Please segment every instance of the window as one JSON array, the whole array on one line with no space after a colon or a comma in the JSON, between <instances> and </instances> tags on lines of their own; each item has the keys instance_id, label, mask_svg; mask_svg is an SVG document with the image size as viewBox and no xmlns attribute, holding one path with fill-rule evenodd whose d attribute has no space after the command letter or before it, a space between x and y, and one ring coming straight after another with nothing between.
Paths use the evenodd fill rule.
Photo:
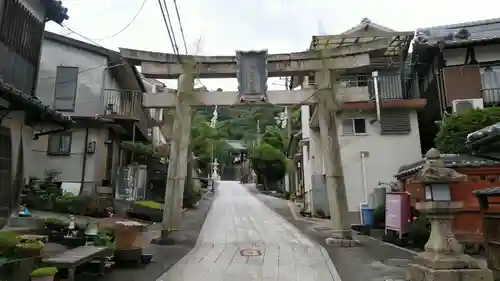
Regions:
<instances>
[{"instance_id":1,"label":"window","mask_svg":"<svg viewBox=\"0 0 500 281\"><path fill-rule=\"evenodd\" d=\"M74 67L58 66L57 71L55 84L54 99L54 109L61 111L74 111L78 80L78 68Z\"/></svg>"},{"instance_id":2,"label":"window","mask_svg":"<svg viewBox=\"0 0 500 281\"><path fill-rule=\"evenodd\" d=\"M346 87L364 87L368 86L369 77L366 75L345 75L347 76L342 76L340 79Z\"/></svg>"},{"instance_id":3,"label":"window","mask_svg":"<svg viewBox=\"0 0 500 281\"><path fill-rule=\"evenodd\" d=\"M486 67L481 69L481 76L482 88L487 90L488 89L499 89L500 87L500 67L498 66L493 66L491 67Z\"/></svg>"},{"instance_id":4,"label":"window","mask_svg":"<svg viewBox=\"0 0 500 281\"><path fill-rule=\"evenodd\" d=\"M47 153L49 154L62 155L69 155L71 151L72 133L70 132L66 132L64 133L54 134L49 136L49 140Z\"/></svg>"},{"instance_id":5,"label":"window","mask_svg":"<svg viewBox=\"0 0 500 281\"><path fill-rule=\"evenodd\" d=\"M366 122L364 118L350 118L348 119L344 119L342 125L342 134L347 135L353 135L366 134Z\"/></svg>"}]
</instances>

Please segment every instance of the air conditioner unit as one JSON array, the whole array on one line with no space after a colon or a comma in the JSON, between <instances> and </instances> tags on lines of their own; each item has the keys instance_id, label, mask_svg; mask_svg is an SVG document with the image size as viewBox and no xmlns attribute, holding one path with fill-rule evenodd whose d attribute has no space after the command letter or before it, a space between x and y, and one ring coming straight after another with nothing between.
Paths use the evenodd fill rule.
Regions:
<instances>
[{"instance_id":1,"label":"air conditioner unit","mask_svg":"<svg viewBox=\"0 0 500 281\"><path fill-rule=\"evenodd\" d=\"M467 99L453 100L452 104L453 106L453 113L459 114L465 111L472 109L480 109L484 108L484 106L483 99L479 98L480 99Z\"/></svg>"}]
</instances>

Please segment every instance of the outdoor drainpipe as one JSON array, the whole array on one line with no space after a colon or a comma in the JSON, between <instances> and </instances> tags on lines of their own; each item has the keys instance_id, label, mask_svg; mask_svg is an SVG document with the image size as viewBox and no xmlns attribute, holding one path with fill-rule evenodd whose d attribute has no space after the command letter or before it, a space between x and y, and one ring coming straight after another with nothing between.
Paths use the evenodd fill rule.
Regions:
<instances>
[{"instance_id":1,"label":"outdoor drainpipe","mask_svg":"<svg viewBox=\"0 0 500 281\"><path fill-rule=\"evenodd\" d=\"M85 133L84 145L82 161L83 161L82 165L81 182L81 186L80 190L83 190L83 186L85 181L86 171L87 153L87 148L89 136L89 129L87 126Z\"/></svg>"},{"instance_id":2,"label":"outdoor drainpipe","mask_svg":"<svg viewBox=\"0 0 500 281\"><path fill-rule=\"evenodd\" d=\"M379 72L377 71L373 71L372 74L373 80L373 84L375 99L376 111L377 121L381 122L380 121L380 114L381 116L380 108L380 104L379 87L378 80Z\"/></svg>"},{"instance_id":3,"label":"outdoor drainpipe","mask_svg":"<svg viewBox=\"0 0 500 281\"><path fill-rule=\"evenodd\" d=\"M363 187L364 196L365 202L360 204L360 220L362 224L364 224L363 207L364 204L368 204L368 193L367 189L366 170L366 156L365 151L361 151L360 153L361 163Z\"/></svg>"}]
</instances>

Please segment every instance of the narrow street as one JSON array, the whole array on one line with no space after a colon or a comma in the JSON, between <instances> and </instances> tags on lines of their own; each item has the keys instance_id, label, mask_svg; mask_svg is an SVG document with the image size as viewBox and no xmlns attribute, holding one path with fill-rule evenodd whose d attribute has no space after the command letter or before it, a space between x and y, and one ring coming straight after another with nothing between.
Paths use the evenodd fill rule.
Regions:
<instances>
[{"instance_id":1,"label":"narrow street","mask_svg":"<svg viewBox=\"0 0 500 281\"><path fill-rule=\"evenodd\" d=\"M199 236L197 243L194 249L167 272L159 277L157 281L232 280L290 281L294 280L307 281L340 281L338 274L326 252L323 248L308 238L292 225L266 206L253 196L238 182L222 181L218 187L218 193Z\"/></svg>"}]
</instances>

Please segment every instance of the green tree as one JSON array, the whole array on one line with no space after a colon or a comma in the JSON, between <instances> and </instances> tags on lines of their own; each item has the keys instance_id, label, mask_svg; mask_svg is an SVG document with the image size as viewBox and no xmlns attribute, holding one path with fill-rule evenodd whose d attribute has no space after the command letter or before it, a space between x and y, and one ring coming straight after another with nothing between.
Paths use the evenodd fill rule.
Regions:
<instances>
[{"instance_id":1,"label":"green tree","mask_svg":"<svg viewBox=\"0 0 500 281\"><path fill-rule=\"evenodd\" d=\"M282 134L282 130L278 129L279 128L269 126L266 130L262 137L262 142L270 145L280 150L281 151L283 151L285 147L284 138Z\"/></svg>"},{"instance_id":2,"label":"green tree","mask_svg":"<svg viewBox=\"0 0 500 281\"><path fill-rule=\"evenodd\" d=\"M206 115L196 112L193 117L191 132L191 139L192 151L198 158L198 166L206 175L209 171L210 163L212 160L212 154L219 158L225 149L226 139L217 128L211 128L209 119L210 121L211 116Z\"/></svg>"},{"instance_id":3,"label":"green tree","mask_svg":"<svg viewBox=\"0 0 500 281\"><path fill-rule=\"evenodd\" d=\"M448 116L442 121L440 129L435 139L436 148L443 153L467 153L468 151L464 144L466 140L467 135L473 132L496 123L500 122L500 107L490 107L492 108L478 109L473 109L457 115ZM498 151L498 147L487 147L484 152Z\"/></svg>"},{"instance_id":4,"label":"green tree","mask_svg":"<svg viewBox=\"0 0 500 281\"><path fill-rule=\"evenodd\" d=\"M253 148L250 152L250 157L252 168L255 172L264 185L264 188L269 189L276 183L282 179L285 175L286 171L286 158L282 151L275 147L267 143L261 143L260 145Z\"/></svg>"}]
</instances>

